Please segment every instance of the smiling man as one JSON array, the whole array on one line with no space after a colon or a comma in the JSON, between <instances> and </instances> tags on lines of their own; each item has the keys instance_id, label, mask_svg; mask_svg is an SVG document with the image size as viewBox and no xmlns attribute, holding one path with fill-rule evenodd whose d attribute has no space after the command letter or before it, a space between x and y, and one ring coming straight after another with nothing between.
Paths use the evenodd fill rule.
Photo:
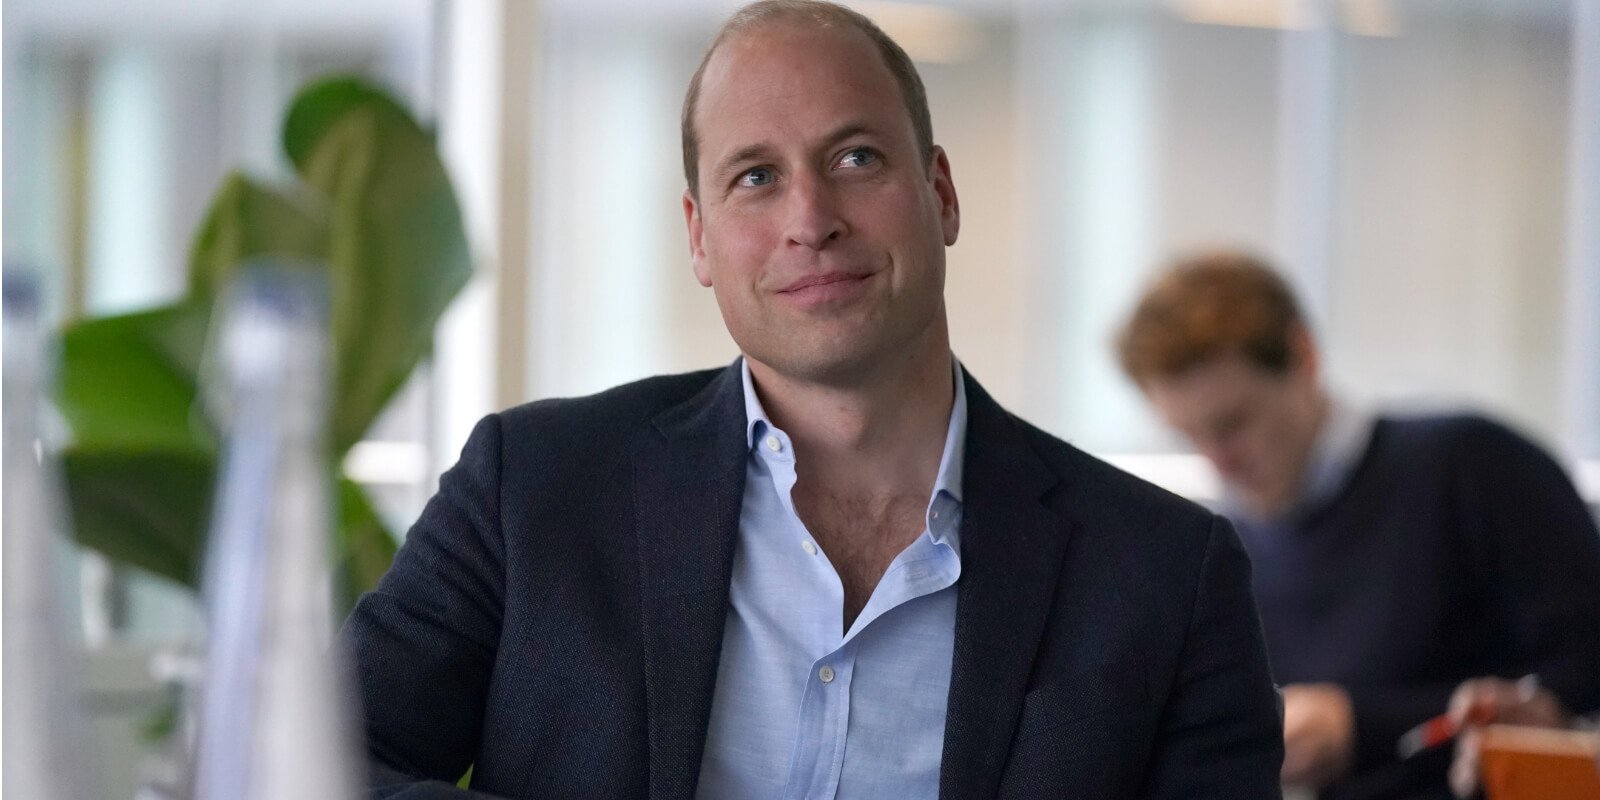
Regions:
<instances>
[{"instance_id":1,"label":"smiling man","mask_svg":"<svg viewBox=\"0 0 1600 800\"><path fill-rule=\"evenodd\" d=\"M945 248L956 241L961 217L949 160L934 142L923 86L906 54L865 17L826 2L767 2L743 8L720 31L690 85L683 116L686 222L696 278L713 291L741 357L726 369L646 380L588 398L530 403L481 422L377 590L361 601L342 634L357 656L375 797L447 797L470 764L474 791L503 797L682 798L1275 798L1282 737L1243 551L1226 521L1098 462L1003 411L952 356L944 306Z\"/></svg>"}]
</instances>

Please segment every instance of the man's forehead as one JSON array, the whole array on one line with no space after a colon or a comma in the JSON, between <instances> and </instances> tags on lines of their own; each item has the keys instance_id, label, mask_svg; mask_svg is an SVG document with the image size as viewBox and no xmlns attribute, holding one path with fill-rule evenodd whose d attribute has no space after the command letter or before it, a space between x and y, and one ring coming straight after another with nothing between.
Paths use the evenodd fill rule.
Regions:
<instances>
[{"instance_id":1,"label":"man's forehead","mask_svg":"<svg viewBox=\"0 0 1600 800\"><path fill-rule=\"evenodd\" d=\"M824 23L806 19L794 19L781 17L755 22L728 34L719 41L712 56L713 62L746 53L767 51L782 43L804 43L811 46L820 44L849 46L861 43L871 48L871 40L864 32L856 28L833 23Z\"/></svg>"},{"instance_id":2,"label":"man's forehead","mask_svg":"<svg viewBox=\"0 0 1600 800\"><path fill-rule=\"evenodd\" d=\"M1213 357L1175 373L1158 376L1150 381L1152 388L1165 395L1180 395L1191 402L1206 399L1218 402L1240 402L1256 399L1274 384L1273 376L1253 364L1242 354L1229 352Z\"/></svg>"},{"instance_id":3,"label":"man's forehead","mask_svg":"<svg viewBox=\"0 0 1600 800\"><path fill-rule=\"evenodd\" d=\"M856 29L778 20L758 24L738 32L719 44L707 63L702 94L739 88L749 85L752 72L767 70L786 72L797 82L803 82L810 73L839 63L841 59L859 67L870 62L877 65L885 76L893 80L867 35ZM868 77L878 77L873 69Z\"/></svg>"},{"instance_id":4,"label":"man's forehead","mask_svg":"<svg viewBox=\"0 0 1600 800\"><path fill-rule=\"evenodd\" d=\"M846 101L888 90L898 101L900 89L868 36L857 29L778 20L767 22L739 32L719 44L706 66L696 113L696 128L704 135L733 110L764 103L800 116L813 109L819 94ZM783 106L804 96L812 105L784 109Z\"/></svg>"}]
</instances>

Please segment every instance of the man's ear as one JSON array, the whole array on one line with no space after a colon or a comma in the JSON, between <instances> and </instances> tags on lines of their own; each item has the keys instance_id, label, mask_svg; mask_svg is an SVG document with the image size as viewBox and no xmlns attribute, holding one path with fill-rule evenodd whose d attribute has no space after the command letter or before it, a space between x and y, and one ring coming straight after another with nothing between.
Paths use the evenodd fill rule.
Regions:
<instances>
[{"instance_id":1,"label":"man's ear","mask_svg":"<svg viewBox=\"0 0 1600 800\"><path fill-rule=\"evenodd\" d=\"M699 204L692 191L686 188L682 201L689 241L694 274L699 283L706 288L712 285L711 277L703 246L703 224Z\"/></svg>"},{"instance_id":2,"label":"man's ear","mask_svg":"<svg viewBox=\"0 0 1600 800\"><path fill-rule=\"evenodd\" d=\"M950 165L946 154L942 147L934 146L932 155L931 174L934 189L940 204L941 225L945 246L950 246L956 243L960 226L959 202L953 182Z\"/></svg>"}]
</instances>

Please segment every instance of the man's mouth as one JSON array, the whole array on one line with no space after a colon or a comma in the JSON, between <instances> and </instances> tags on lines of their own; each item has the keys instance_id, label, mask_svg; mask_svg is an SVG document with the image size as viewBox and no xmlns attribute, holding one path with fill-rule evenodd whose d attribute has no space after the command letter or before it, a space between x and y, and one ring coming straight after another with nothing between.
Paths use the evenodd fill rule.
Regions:
<instances>
[{"instance_id":1,"label":"man's mouth","mask_svg":"<svg viewBox=\"0 0 1600 800\"><path fill-rule=\"evenodd\" d=\"M780 290L780 293L792 293L827 285L851 281L861 281L870 275L864 274L844 272L829 272L805 276L797 280Z\"/></svg>"}]
</instances>

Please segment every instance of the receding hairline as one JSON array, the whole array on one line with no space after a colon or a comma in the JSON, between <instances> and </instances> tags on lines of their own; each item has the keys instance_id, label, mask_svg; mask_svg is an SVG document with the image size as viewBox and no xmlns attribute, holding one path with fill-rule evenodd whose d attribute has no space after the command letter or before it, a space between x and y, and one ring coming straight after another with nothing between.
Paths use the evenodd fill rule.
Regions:
<instances>
[{"instance_id":1,"label":"receding hairline","mask_svg":"<svg viewBox=\"0 0 1600 800\"><path fill-rule=\"evenodd\" d=\"M786 26L796 30L854 32L866 38L895 83L913 130L922 160L930 161L933 151L931 121L924 87L912 61L902 48L869 18L854 10L834 3L817 0L764 0L741 7L723 24L706 50L690 82L685 98L680 122L685 176L690 193L698 196L699 170L699 134L696 119L705 74L713 58L727 44L755 34Z\"/></svg>"}]
</instances>

